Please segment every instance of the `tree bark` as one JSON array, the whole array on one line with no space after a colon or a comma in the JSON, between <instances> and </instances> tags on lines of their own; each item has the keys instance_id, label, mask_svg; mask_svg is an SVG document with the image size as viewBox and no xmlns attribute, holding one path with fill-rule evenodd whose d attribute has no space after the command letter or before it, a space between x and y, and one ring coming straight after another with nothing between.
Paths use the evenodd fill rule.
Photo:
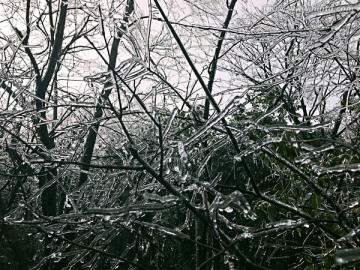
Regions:
<instances>
[{"instance_id":1,"label":"tree bark","mask_svg":"<svg viewBox=\"0 0 360 270\"><path fill-rule=\"evenodd\" d=\"M102 105L108 98L111 92L111 82L104 85L101 95L98 99L93 117L96 121L96 123L91 125L90 129L85 142L83 154L81 162L85 164L81 166L81 170L78 183L78 187L84 184L87 180L94 149L96 142L97 134L99 130L100 124L100 120L103 115ZM116 62L118 54L118 49L123 32L126 30L126 25L129 21L129 17L134 10L134 0L127 0L124 18L123 19L124 22L121 26L117 33L117 37L114 37L110 53L110 58L109 62L108 71L114 70L116 66Z\"/></svg>"}]
</instances>

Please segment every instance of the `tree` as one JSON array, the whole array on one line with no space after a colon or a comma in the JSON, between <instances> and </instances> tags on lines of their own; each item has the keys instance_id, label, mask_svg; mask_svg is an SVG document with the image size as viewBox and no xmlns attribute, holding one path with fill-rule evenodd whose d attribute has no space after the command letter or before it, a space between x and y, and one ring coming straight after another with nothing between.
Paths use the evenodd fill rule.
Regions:
<instances>
[{"instance_id":1,"label":"tree","mask_svg":"<svg viewBox=\"0 0 360 270\"><path fill-rule=\"evenodd\" d=\"M0 192L2 268L23 269L171 269L315 269L337 267L354 270L359 260L359 154L356 147L358 104L358 4L324 1L316 8L302 1L279 1L266 9L246 13L237 0L220 3L212 1L150 1L148 8L140 7L140 1L128 0L121 2L35 1L1 3L1 27L9 31L1 35L1 126L2 153ZM16 254L25 254L22 262L16 262Z\"/></svg>"}]
</instances>

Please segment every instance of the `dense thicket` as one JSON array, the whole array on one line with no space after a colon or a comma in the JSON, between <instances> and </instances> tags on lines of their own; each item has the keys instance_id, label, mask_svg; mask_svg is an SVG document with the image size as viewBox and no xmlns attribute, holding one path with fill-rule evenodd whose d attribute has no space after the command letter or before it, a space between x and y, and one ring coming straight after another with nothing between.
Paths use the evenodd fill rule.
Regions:
<instances>
[{"instance_id":1,"label":"dense thicket","mask_svg":"<svg viewBox=\"0 0 360 270\"><path fill-rule=\"evenodd\" d=\"M359 87L360 62L359 19L360 4L347 1L320 1L275 1L261 9L247 10L243 1L164 1L152 0L100 1L84 0L2 1L0 5L0 139L0 269L313 269L357 269L360 257L359 224L360 220Z\"/></svg>"}]
</instances>

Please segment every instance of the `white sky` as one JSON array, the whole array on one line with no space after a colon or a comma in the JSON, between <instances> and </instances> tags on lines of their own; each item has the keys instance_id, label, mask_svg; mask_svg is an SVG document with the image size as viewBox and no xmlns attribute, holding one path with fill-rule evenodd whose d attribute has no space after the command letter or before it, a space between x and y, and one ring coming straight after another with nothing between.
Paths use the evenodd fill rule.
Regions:
<instances>
[{"instance_id":1,"label":"white sky","mask_svg":"<svg viewBox=\"0 0 360 270\"><path fill-rule=\"evenodd\" d=\"M272 2L274 0L239 0L237 4L238 6L239 4L248 7L249 10L252 10L256 8L260 8L268 2ZM136 3L143 11L146 14L148 14L148 0L137 0Z\"/></svg>"},{"instance_id":2,"label":"white sky","mask_svg":"<svg viewBox=\"0 0 360 270\"><path fill-rule=\"evenodd\" d=\"M253 8L253 9L258 8L260 9L263 5L267 4L267 2L272 2L274 1L264 0L248 0L246 1L246 0L242 2L247 2L247 4L246 4L250 9Z\"/></svg>"}]
</instances>

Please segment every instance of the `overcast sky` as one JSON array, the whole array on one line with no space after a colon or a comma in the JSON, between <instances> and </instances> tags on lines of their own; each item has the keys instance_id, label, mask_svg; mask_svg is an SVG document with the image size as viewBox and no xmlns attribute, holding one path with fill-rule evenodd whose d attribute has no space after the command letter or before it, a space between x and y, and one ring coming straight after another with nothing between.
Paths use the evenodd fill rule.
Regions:
<instances>
[{"instance_id":1,"label":"overcast sky","mask_svg":"<svg viewBox=\"0 0 360 270\"><path fill-rule=\"evenodd\" d=\"M245 6L249 8L248 9L260 8L268 2L272 2L274 0L241 0L237 3ZM148 0L139 0L135 2L137 3L137 5L142 9L145 14L148 13Z\"/></svg>"}]
</instances>

